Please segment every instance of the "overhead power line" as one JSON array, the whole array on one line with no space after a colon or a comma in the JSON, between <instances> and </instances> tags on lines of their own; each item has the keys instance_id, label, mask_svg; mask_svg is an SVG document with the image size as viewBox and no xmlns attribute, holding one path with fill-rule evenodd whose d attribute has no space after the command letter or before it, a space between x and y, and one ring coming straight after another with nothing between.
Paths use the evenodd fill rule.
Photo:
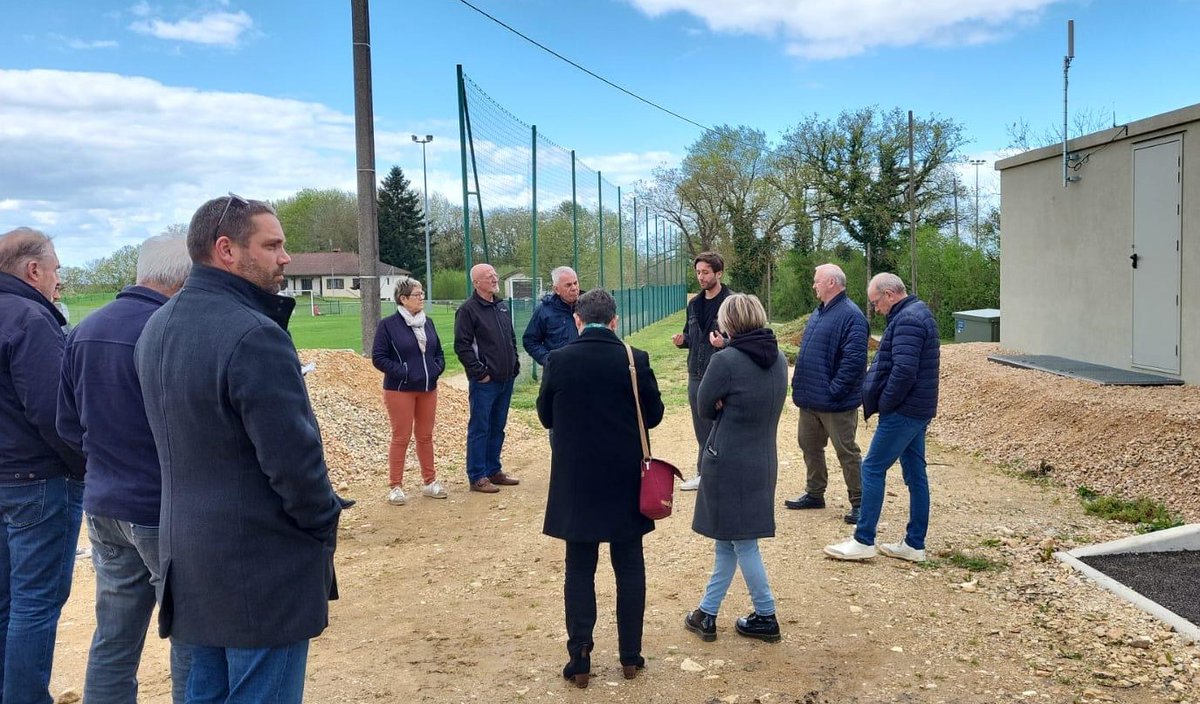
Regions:
<instances>
[{"instance_id":1,"label":"overhead power line","mask_svg":"<svg viewBox=\"0 0 1200 704\"><path fill-rule=\"evenodd\" d=\"M665 107L649 99L635 93L592 71L523 33L466 0L459 0L461 3L512 33L581 71L606 84L656 109L688 123L707 132L717 132L712 128L704 125Z\"/></svg>"}]
</instances>

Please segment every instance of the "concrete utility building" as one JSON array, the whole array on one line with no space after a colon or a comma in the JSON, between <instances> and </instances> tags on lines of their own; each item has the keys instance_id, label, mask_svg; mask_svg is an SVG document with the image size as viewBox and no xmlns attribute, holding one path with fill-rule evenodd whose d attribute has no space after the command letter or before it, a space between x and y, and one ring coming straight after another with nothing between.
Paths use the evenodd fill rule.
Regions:
<instances>
[{"instance_id":1,"label":"concrete utility building","mask_svg":"<svg viewBox=\"0 0 1200 704\"><path fill-rule=\"evenodd\" d=\"M1072 180L1064 186L1064 162L1061 144L1029 151L997 162L1001 174L1001 347L1029 354L1054 355L1113 367L1177 376L1192 384L1200 383L1200 108L1199 104L1070 140L1066 173Z\"/></svg>"}]
</instances>

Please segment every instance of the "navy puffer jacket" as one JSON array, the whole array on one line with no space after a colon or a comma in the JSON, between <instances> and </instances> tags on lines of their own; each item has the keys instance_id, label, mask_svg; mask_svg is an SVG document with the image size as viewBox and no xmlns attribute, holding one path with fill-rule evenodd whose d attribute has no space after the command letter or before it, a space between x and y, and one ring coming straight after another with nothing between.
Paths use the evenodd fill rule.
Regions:
<instances>
[{"instance_id":1,"label":"navy puffer jacket","mask_svg":"<svg viewBox=\"0 0 1200 704\"><path fill-rule=\"evenodd\" d=\"M533 314L524 332L522 342L525 350L537 364L544 366L550 352L561 348L579 336L573 316L574 308L554 292L542 297Z\"/></svg>"},{"instance_id":2,"label":"navy puffer jacket","mask_svg":"<svg viewBox=\"0 0 1200 704\"><path fill-rule=\"evenodd\" d=\"M850 411L862 403L862 387L866 369L868 328L865 316L843 290L827 303L822 304L810 316L804 331L792 381L792 398L797 407L817 412L828 413Z\"/></svg>"},{"instance_id":3,"label":"navy puffer jacket","mask_svg":"<svg viewBox=\"0 0 1200 704\"><path fill-rule=\"evenodd\" d=\"M893 305L888 316L888 322L875 357L866 377L863 394L864 416L868 418L876 412L883 414L895 412L917 419L931 419L936 415L938 395L940 349L939 335L936 323L927 305L912 294Z\"/></svg>"}]
</instances>

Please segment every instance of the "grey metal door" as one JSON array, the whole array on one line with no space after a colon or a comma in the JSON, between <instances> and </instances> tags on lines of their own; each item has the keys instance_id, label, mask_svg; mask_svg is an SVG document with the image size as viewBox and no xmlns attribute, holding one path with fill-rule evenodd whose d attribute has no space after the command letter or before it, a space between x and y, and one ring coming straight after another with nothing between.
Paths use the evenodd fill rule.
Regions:
<instances>
[{"instance_id":1,"label":"grey metal door","mask_svg":"<svg viewBox=\"0 0 1200 704\"><path fill-rule=\"evenodd\" d=\"M1132 366L1178 374L1180 370L1181 268L1182 134L1134 146L1133 167L1133 240L1130 261L1133 279Z\"/></svg>"}]
</instances>

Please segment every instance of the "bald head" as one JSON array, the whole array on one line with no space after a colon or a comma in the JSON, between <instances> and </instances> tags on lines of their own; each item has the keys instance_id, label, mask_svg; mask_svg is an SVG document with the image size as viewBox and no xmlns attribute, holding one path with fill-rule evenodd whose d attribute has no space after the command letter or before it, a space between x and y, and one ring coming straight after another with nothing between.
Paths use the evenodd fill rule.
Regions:
<instances>
[{"instance_id":1,"label":"bald head","mask_svg":"<svg viewBox=\"0 0 1200 704\"><path fill-rule=\"evenodd\" d=\"M0 236L0 272L6 273L20 279L37 290L49 301L53 301L55 290L59 283L58 271L59 263L50 237L40 231L26 227L19 227Z\"/></svg>"},{"instance_id":2,"label":"bald head","mask_svg":"<svg viewBox=\"0 0 1200 704\"><path fill-rule=\"evenodd\" d=\"M490 264L482 263L472 267L471 272L471 279L473 287L476 293L486 300L492 301L499 290L498 276L494 268Z\"/></svg>"},{"instance_id":3,"label":"bald head","mask_svg":"<svg viewBox=\"0 0 1200 704\"><path fill-rule=\"evenodd\" d=\"M828 303L846 288L846 278L842 269L837 264L827 263L816 267L813 280L813 290L822 304Z\"/></svg>"}]
</instances>

